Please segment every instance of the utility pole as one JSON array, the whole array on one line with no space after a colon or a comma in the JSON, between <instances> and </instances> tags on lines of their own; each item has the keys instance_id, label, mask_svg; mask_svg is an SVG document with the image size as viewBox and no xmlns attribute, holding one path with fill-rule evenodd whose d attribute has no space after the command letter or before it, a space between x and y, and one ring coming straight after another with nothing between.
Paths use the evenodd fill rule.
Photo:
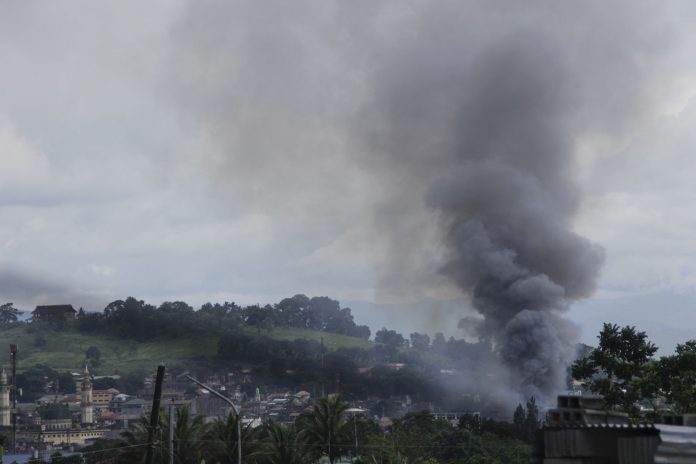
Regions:
<instances>
[{"instance_id":1,"label":"utility pole","mask_svg":"<svg viewBox=\"0 0 696 464\"><path fill-rule=\"evenodd\" d=\"M165 369L165 365L159 365L157 371L152 407L149 430L148 428L148 447L146 457L146 464L152 464L153 460L154 448L155 432L159 424L159 415L161 396L162 386Z\"/></svg>"},{"instance_id":2,"label":"utility pole","mask_svg":"<svg viewBox=\"0 0 696 464\"><path fill-rule=\"evenodd\" d=\"M321 397L325 397L325 385L324 381L325 373L324 350L324 338L322 337L320 338L321 342L321 370L322 378L321 393Z\"/></svg>"},{"instance_id":3,"label":"utility pole","mask_svg":"<svg viewBox=\"0 0 696 464\"><path fill-rule=\"evenodd\" d=\"M169 464L174 464L174 419L173 415L174 407L173 403L174 399L172 398L171 402L169 405Z\"/></svg>"}]
</instances>

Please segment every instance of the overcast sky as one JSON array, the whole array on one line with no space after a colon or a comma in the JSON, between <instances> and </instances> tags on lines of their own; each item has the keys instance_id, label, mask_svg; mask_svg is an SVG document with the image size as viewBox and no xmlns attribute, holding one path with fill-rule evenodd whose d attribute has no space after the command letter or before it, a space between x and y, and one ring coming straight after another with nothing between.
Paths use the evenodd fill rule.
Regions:
<instances>
[{"instance_id":1,"label":"overcast sky","mask_svg":"<svg viewBox=\"0 0 696 464\"><path fill-rule=\"evenodd\" d=\"M583 340L591 340L608 313L620 323L635 323L665 343L696 326L696 102L696 56L691 26L696 10L689 2L586 2L581 3L456 1L235 1L0 1L0 298L30 310L37 303L66 303L97 310L113 299L132 295L155 303L179 298L195 305L208 301L273 302L291 294L327 295L340 300L404 304L466 298L442 273L442 237L436 220L424 205L425 187L413 173L374 156L380 146L364 127L381 123L372 117L372 102L382 100L393 76L435 69L455 79L468 55L480 52L477 43L499 40L519 31L542 31L542 36L559 42L572 72L584 75L569 82L586 87L578 104L592 115L603 113L605 130L581 128L572 133L574 167L581 200L573 225L575 231L604 248L606 257L594 296L572 308L569 315L583 326ZM406 319L360 312L361 322L453 332L454 321L472 310L445 305L447 317L414 316L410 305ZM625 91L636 106L616 113L609 96ZM424 157L423 172L435 172ZM430 78L428 86L449 85Z\"/></svg>"}]
</instances>

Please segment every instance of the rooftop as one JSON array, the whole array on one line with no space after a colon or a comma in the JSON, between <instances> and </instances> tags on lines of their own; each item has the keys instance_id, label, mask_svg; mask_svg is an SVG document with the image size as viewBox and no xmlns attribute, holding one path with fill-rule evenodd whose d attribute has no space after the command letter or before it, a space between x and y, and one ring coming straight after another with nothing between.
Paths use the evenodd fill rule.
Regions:
<instances>
[{"instance_id":1,"label":"rooftop","mask_svg":"<svg viewBox=\"0 0 696 464\"><path fill-rule=\"evenodd\" d=\"M37 306L33 312L33 314L39 314L60 313L69 312L76 313L76 311L72 305L66 304L61 305L41 305Z\"/></svg>"}]
</instances>

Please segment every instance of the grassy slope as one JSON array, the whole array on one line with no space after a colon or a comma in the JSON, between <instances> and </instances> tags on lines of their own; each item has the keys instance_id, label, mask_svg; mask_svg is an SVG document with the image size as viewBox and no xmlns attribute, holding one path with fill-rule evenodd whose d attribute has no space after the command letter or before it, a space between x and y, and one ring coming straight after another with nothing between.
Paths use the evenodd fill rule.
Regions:
<instances>
[{"instance_id":1,"label":"grassy slope","mask_svg":"<svg viewBox=\"0 0 696 464\"><path fill-rule=\"evenodd\" d=\"M357 347L358 348L368 348L374 345L373 342L355 337L308 330L304 329L288 328L277 328L267 334L269 337L280 340L309 339L319 341L323 337L326 348L332 350L344 347L349 348Z\"/></svg>"},{"instance_id":2,"label":"grassy slope","mask_svg":"<svg viewBox=\"0 0 696 464\"><path fill-rule=\"evenodd\" d=\"M89 335L73 331L32 330L30 326L19 326L8 329L0 329L0 354L0 365L7 366L9 362L9 343L17 344L19 348L19 370L37 364L45 364L57 370L66 371L80 371L83 365L86 351L90 346L95 346L101 351L101 365L97 373L101 374L122 373L140 369L150 370L160 362L170 365L205 364L213 364L217 349L218 337L209 337L202 339L183 339L145 343L98 335ZM262 334L275 339L291 340L301 338L318 340L323 337L325 345L330 350L346 347L370 347L372 342L352 337L300 329L283 329L279 328ZM36 347L35 340L39 335L47 341L44 347Z\"/></svg>"}]
</instances>

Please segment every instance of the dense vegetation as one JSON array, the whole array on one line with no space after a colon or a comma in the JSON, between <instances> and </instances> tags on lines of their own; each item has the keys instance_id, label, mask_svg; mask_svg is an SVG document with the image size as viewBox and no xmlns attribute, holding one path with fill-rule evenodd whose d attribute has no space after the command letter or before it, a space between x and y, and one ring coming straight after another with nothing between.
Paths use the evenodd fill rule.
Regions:
<instances>
[{"instance_id":1,"label":"dense vegetation","mask_svg":"<svg viewBox=\"0 0 696 464\"><path fill-rule=\"evenodd\" d=\"M696 413L696 340L691 340L676 346L675 354L655 359L654 355L658 348L648 340L647 334L631 326L621 327L617 325L606 323L598 336L599 344L587 356L576 361L572 367L572 374L575 379L582 380L586 389L604 396L606 408L625 412L634 418L646 418L651 419L659 415L661 411L671 411L679 413Z\"/></svg>"},{"instance_id":2,"label":"dense vegetation","mask_svg":"<svg viewBox=\"0 0 696 464\"><path fill-rule=\"evenodd\" d=\"M292 427L270 424L254 429L244 428L242 435L242 448L245 464L313 464L324 458L335 464L340 458L353 457L356 463L371 464L439 463L454 464L521 464L529 461L530 446L519 438L519 430L510 424L489 420L481 421L473 416L463 418L456 427L443 420L437 420L427 412L410 413L394 422L386 434L372 421L362 417L354 417L347 411L348 405L338 395L319 399L312 412L300 417ZM230 416L210 424L191 416L187 407L176 410L174 457L175 464L194 463L235 463L238 449L236 417ZM147 420L143 420L123 436L123 440L101 440L84 450L87 463L95 463L107 458L114 458L119 463L142 462L147 440ZM154 452L156 464L168 463L169 452L166 438L158 435ZM162 435L167 429L168 418L163 410L158 431Z\"/></svg>"},{"instance_id":3,"label":"dense vegetation","mask_svg":"<svg viewBox=\"0 0 696 464\"><path fill-rule=\"evenodd\" d=\"M158 337L168 338L185 336L193 334L206 334L226 332L245 327L255 328L259 331L267 331L276 327L299 328L345 335L366 339L370 338L370 330L367 326L355 324L350 308L341 308L339 302L326 297L317 297L309 298L303 295L296 295L291 298L287 298L274 305L261 306L257 305L242 307L230 302L220 303L206 303L197 311L185 302L180 301L163 303L157 307L131 297L109 303L102 312L86 312L81 309L77 316L79 330L87 332L98 332L143 341Z\"/></svg>"}]
</instances>

